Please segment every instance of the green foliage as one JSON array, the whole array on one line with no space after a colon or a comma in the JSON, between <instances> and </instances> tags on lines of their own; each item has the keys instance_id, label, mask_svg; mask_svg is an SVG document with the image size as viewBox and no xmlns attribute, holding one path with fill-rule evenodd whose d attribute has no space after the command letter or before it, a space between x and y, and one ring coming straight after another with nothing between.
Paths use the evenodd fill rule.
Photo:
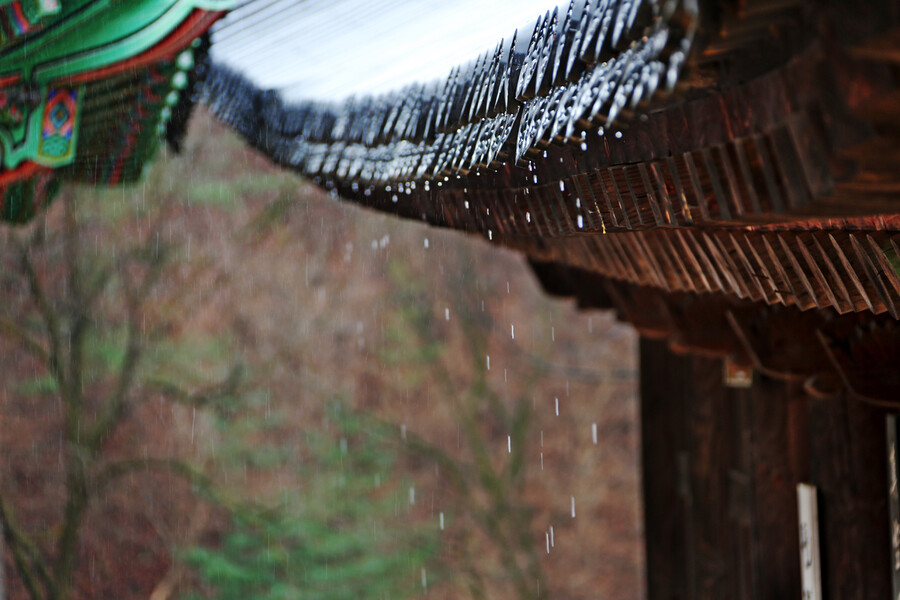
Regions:
<instances>
[{"instance_id":1,"label":"green foliage","mask_svg":"<svg viewBox=\"0 0 900 600\"><path fill-rule=\"evenodd\" d=\"M42 374L21 382L17 387L17 392L24 395L34 395L54 393L58 391L58 383L55 377L50 374Z\"/></svg>"},{"instance_id":2,"label":"green foliage","mask_svg":"<svg viewBox=\"0 0 900 600\"><path fill-rule=\"evenodd\" d=\"M443 347L442 341L436 330L432 306L423 281L416 279L410 271L409 265L404 260L392 260L387 263L387 274L392 286L392 298L395 309L388 314L384 335L385 345L380 349L379 359L388 366L398 366L408 364L423 366L433 363L440 357Z\"/></svg>"},{"instance_id":3,"label":"green foliage","mask_svg":"<svg viewBox=\"0 0 900 600\"><path fill-rule=\"evenodd\" d=\"M223 600L306 598L312 600L398 599L422 592L422 569L434 579L431 563L438 549L437 532L431 527L413 524L409 512L409 483L395 476L396 448L356 416L339 410L330 415L331 424L326 431L309 432L296 467L303 485L296 497L284 497L275 510L249 510L237 513L232 528L219 547L195 547L185 552L184 559L195 567L204 582L215 589L214 597Z\"/></svg>"}]
</instances>

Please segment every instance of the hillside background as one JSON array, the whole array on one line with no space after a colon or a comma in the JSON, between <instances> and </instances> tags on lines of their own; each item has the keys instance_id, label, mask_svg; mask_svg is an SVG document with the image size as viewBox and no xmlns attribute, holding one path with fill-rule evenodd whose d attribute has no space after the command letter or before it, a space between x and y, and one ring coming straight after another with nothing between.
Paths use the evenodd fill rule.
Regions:
<instances>
[{"instance_id":1,"label":"hillside background","mask_svg":"<svg viewBox=\"0 0 900 600\"><path fill-rule=\"evenodd\" d=\"M74 598L150 598L227 597L220 583L237 574L241 561L223 559L233 534L250 521L236 519L231 507L257 505L290 512L338 531L349 522L369 522L366 510L380 497L390 506L378 514L393 551L410 553L401 544L437 545L392 574L414 598L643 598L635 334L607 313L577 311L573 304L544 295L522 257L483 240L355 208L272 166L201 112L194 117L184 154L160 156L139 187L109 190L69 189L31 229L0 233L2 314L41 333L14 253L15 243L40 229L39 273L62 307L68 292L60 264L67 247L54 242L67 227L66 204L76 213L78 243L86 263L107 261L139 243L171 248L171 256L141 314L141 328L156 324L133 396L139 399L103 449L102 461L125 456L178 457L208 475L219 492L205 494L173 474L136 472L98 493L86 515L78 544ZM65 478L60 392L43 363L21 349L21 339L0 335L0 491L48 562L54 558L52 537L61 520ZM119 287L108 287L94 314L86 398L104 398L121 363L124 324ZM391 448L384 476L391 486L365 491L350 517L333 518L328 511L349 497L324 485L336 468L342 478L372 475L351 459L377 429L378 445ZM178 403L153 383L163 378L196 393L236 372L242 373L227 409ZM8 598L26 597L7 548L4 571ZM310 440L320 435L341 450L327 461ZM355 418L351 436L341 414Z\"/></svg>"}]
</instances>

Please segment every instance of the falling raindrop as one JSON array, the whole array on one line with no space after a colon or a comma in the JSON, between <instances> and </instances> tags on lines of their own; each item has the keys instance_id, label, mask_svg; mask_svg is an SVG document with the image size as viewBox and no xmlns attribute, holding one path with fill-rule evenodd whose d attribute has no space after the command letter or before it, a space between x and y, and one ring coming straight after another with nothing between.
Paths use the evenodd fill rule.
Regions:
<instances>
[{"instance_id":1,"label":"falling raindrop","mask_svg":"<svg viewBox=\"0 0 900 600\"><path fill-rule=\"evenodd\" d=\"M449 308L445 308L445 320L449 321L450 319L450 313Z\"/></svg>"},{"instance_id":2,"label":"falling raindrop","mask_svg":"<svg viewBox=\"0 0 900 600\"><path fill-rule=\"evenodd\" d=\"M573 495L571 498L571 517L575 519L576 514L575 509L575 499Z\"/></svg>"},{"instance_id":3,"label":"falling raindrop","mask_svg":"<svg viewBox=\"0 0 900 600\"><path fill-rule=\"evenodd\" d=\"M558 397L555 397L555 412L556 416L559 416L559 401Z\"/></svg>"},{"instance_id":4,"label":"falling raindrop","mask_svg":"<svg viewBox=\"0 0 900 600\"><path fill-rule=\"evenodd\" d=\"M511 453L511 437L512 436L508 435L508 453Z\"/></svg>"},{"instance_id":5,"label":"falling raindrop","mask_svg":"<svg viewBox=\"0 0 900 600\"><path fill-rule=\"evenodd\" d=\"M443 531L444 529L444 513L440 511L439 516L439 522L440 530Z\"/></svg>"},{"instance_id":6,"label":"falling raindrop","mask_svg":"<svg viewBox=\"0 0 900 600\"><path fill-rule=\"evenodd\" d=\"M490 370L490 356L488 355L486 355L486 366L487 370Z\"/></svg>"},{"instance_id":7,"label":"falling raindrop","mask_svg":"<svg viewBox=\"0 0 900 600\"><path fill-rule=\"evenodd\" d=\"M595 421L591 426L592 438L593 444L597 446L598 440L598 431L597 424Z\"/></svg>"}]
</instances>

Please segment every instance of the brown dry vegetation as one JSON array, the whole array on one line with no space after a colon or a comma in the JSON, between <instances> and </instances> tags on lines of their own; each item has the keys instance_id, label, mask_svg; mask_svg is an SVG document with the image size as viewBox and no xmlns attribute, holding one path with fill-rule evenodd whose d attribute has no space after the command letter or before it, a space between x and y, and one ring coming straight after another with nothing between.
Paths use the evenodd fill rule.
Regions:
<instances>
[{"instance_id":1,"label":"brown dry vegetation","mask_svg":"<svg viewBox=\"0 0 900 600\"><path fill-rule=\"evenodd\" d=\"M263 401L244 409L259 414L268 425L246 434L246 441L265 449L288 449L289 461L303 459L297 445L304 431L326 426L327 406L336 400L407 433L407 473L416 483L416 503L407 510L410 521L433 521L444 511L447 522L442 553L451 575L427 590L430 597L465 598L475 580L487 598L525 597L540 588L544 598L642 598L638 436L634 333L607 314L578 312L572 304L544 296L521 256L479 240L351 207L273 168L203 114L196 115L184 155L162 157L139 188L109 193L87 205L87 192L64 192L92 209L80 221L82 241L99 253L115 252L153 234L154 205L165 207L160 235L178 251L161 278L161 291L149 300L143 317L164 334L161 352L193 373L186 384L194 391L221 379L235 360L246 364L249 388ZM201 500L183 481L169 473L134 473L98 496L87 513L80 541L74 595L81 598L175 597L191 585L190 571L173 559L177 549L200 543L213 545L229 525L225 513ZM63 498L64 456L59 395L38 385L48 373L14 341L0 340L0 491L15 510L19 522L52 561L54 550L46 544L59 524ZM303 495L304 484L288 466L254 468L218 460L223 441L211 413L174 403L147 386L137 388L134 408L104 448L104 460L128 456L180 457L205 470L225 495L263 501L285 491ZM26 309L27 294L9 273L3 274L2 311L13 316ZM507 480L498 494L478 485L486 469L501 478L512 456L521 456L521 476ZM463 494L446 471L454 466L477 483ZM41 262L41 274L59 294L59 264ZM15 599L23 594L7 552L8 594ZM58 202L46 217L49 233L61 226L64 202ZM100 314L120 320L113 289ZM515 414L530 415L518 432L511 426ZM546 536L553 526L554 545L547 553ZM102 397L102 381L88 391ZM597 423L598 444L592 442L592 424ZM7 230L1 251L11 251Z\"/></svg>"}]
</instances>

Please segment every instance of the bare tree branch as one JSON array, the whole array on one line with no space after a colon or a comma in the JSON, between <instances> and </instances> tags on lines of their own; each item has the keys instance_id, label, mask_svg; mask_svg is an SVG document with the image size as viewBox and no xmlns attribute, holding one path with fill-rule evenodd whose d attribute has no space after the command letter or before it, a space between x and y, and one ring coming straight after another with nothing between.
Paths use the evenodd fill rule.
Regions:
<instances>
[{"instance_id":1,"label":"bare tree branch","mask_svg":"<svg viewBox=\"0 0 900 600\"><path fill-rule=\"evenodd\" d=\"M207 475L192 465L173 458L143 457L136 457L113 461L105 465L92 480L92 488L100 492L120 477L138 472L153 471L167 472L177 476L194 486L210 500L220 505L231 508L237 506L237 502L228 498L218 489Z\"/></svg>"},{"instance_id":2,"label":"bare tree branch","mask_svg":"<svg viewBox=\"0 0 900 600\"><path fill-rule=\"evenodd\" d=\"M28 281L32 298L42 318L49 340L48 365L51 371L56 378L61 390L66 389L67 375L64 371L61 352L61 340L62 334L58 316L55 310L48 301L43 285L29 254L30 250L28 246L19 243L20 263Z\"/></svg>"},{"instance_id":3,"label":"bare tree branch","mask_svg":"<svg viewBox=\"0 0 900 600\"><path fill-rule=\"evenodd\" d=\"M129 407L128 398L133 385L142 349L139 327L134 319L130 319L127 331L126 352L119 374L117 385L111 396L107 400L101 413L97 418L89 435L86 446L92 454L96 454L102 447L112 434L116 426L125 415Z\"/></svg>"},{"instance_id":4,"label":"bare tree branch","mask_svg":"<svg viewBox=\"0 0 900 600\"><path fill-rule=\"evenodd\" d=\"M41 362L45 364L49 363L49 354L40 341L36 338L24 327L20 325L10 318L0 314L0 334L19 344Z\"/></svg>"},{"instance_id":5,"label":"bare tree branch","mask_svg":"<svg viewBox=\"0 0 900 600\"><path fill-rule=\"evenodd\" d=\"M236 394L244 378L244 367L240 364L234 364L223 381L195 392L189 392L174 382L158 377L150 377L144 382L143 387L146 391L153 392L163 395L171 401L196 408L211 408L221 412L221 401L226 399Z\"/></svg>"},{"instance_id":6,"label":"bare tree branch","mask_svg":"<svg viewBox=\"0 0 900 600\"><path fill-rule=\"evenodd\" d=\"M38 600L45 597L38 580L42 581L46 587L50 588L50 579L38 552L33 545L19 530L11 514L11 510L7 505L4 498L0 495L0 530L7 545L10 549L19 575L29 594L33 600Z\"/></svg>"}]
</instances>

